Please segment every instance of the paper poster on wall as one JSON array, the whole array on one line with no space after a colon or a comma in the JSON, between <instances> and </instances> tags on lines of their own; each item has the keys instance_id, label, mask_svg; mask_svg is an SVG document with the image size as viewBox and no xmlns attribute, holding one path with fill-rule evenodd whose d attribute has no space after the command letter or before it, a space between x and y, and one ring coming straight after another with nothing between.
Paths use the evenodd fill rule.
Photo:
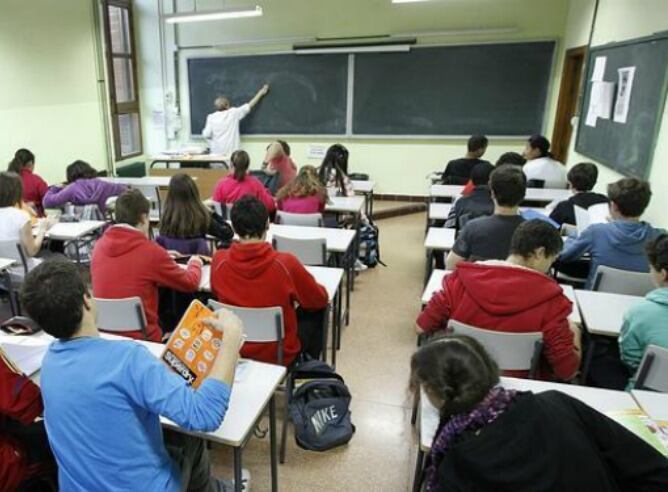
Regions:
<instances>
[{"instance_id":1,"label":"paper poster on wall","mask_svg":"<svg viewBox=\"0 0 668 492\"><path fill-rule=\"evenodd\" d=\"M616 103L615 104L613 120L619 123L626 123L627 119L632 91L634 78L636 67L626 67L618 69L618 82Z\"/></svg>"},{"instance_id":2,"label":"paper poster on wall","mask_svg":"<svg viewBox=\"0 0 668 492\"><path fill-rule=\"evenodd\" d=\"M610 82L597 81L592 83L589 101L589 105L585 123L587 126L595 127L597 118L608 119L610 118L612 110L614 94L614 83Z\"/></svg>"},{"instance_id":3,"label":"paper poster on wall","mask_svg":"<svg viewBox=\"0 0 668 492\"><path fill-rule=\"evenodd\" d=\"M604 74L607 60L608 57L600 56L595 58L595 62L594 67L592 73L591 82L599 81L603 81Z\"/></svg>"}]
</instances>

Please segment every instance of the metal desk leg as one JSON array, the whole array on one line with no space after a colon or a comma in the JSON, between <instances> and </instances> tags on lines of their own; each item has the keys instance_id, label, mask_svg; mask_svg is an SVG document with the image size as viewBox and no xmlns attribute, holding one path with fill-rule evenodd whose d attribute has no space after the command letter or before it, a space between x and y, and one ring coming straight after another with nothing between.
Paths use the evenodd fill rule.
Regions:
<instances>
[{"instance_id":1,"label":"metal desk leg","mask_svg":"<svg viewBox=\"0 0 668 492\"><path fill-rule=\"evenodd\" d=\"M335 350L339 350L341 345L341 332L342 324L341 315L342 317L341 310L342 302L341 298L342 288L340 284L335 297L335 303L337 315L334 321L333 333L333 337L335 336L335 339L333 338L333 352L335 355ZM333 361L335 364L336 359L334 354Z\"/></svg>"},{"instance_id":2,"label":"metal desk leg","mask_svg":"<svg viewBox=\"0 0 668 492\"><path fill-rule=\"evenodd\" d=\"M276 420L275 397L273 394L269 402L270 432L270 450L271 472L271 476L272 484L271 488L272 492L277 492L278 488L278 464L276 444Z\"/></svg>"},{"instance_id":3,"label":"metal desk leg","mask_svg":"<svg viewBox=\"0 0 668 492\"><path fill-rule=\"evenodd\" d=\"M373 211L374 199L374 195L373 191L369 193L369 210L368 217L371 218L373 217Z\"/></svg>"},{"instance_id":4,"label":"metal desk leg","mask_svg":"<svg viewBox=\"0 0 668 492\"><path fill-rule=\"evenodd\" d=\"M428 249L426 251L425 278L424 276L424 286L426 286L429 280L431 273L433 265L432 250Z\"/></svg>"},{"instance_id":5,"label":"metal desk leg","mask_svg":"<svg viewBox=\"0 0 668 492\"><path fill-rule=\"evenodd\" d=\"M322 333L322 349L321 353L322 361L326 363L327 361L327 354L328 342L330 323L330 313L333 316L332 304L328 304L325 310L325 315L323 320ZM334 339L334 330L332 327L332 339Z\"/></svg>"},{"instance_id":6,"label":"metal desk leg","mask_svg":"<svg viewBox=\"0 0 668 492\"><path fill-rule=\"evenodd\" d=\"M416 465L414 478L413 485L413 492L419 492L422 481L423 467L424 456L425 452L418 448L418 452L416 461Z\"/></svg>"},{"instance_id":7,"label":"metal desk leg","mask_svg":"<svg viewBox=\"0 0 668 492\"><path fill-rule=\"evenodd\" d=\"M235 492L242 492L243 488L242 479L242 447L234 447L234 486Z\"/></svg>"}]
</instances>

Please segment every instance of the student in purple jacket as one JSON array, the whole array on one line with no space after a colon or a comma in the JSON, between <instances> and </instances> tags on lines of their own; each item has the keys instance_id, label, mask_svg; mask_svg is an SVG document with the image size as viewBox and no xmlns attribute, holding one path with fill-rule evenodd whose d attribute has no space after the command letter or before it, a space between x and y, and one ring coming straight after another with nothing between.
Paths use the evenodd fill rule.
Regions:
<instances>
[{"instance_id":1,"label":"student in purple jacket","mask_svg":"<svg viewBox=\"0 0 668 492\"><path fill-rule=\"evenodd\" d=\"M107 182L97 178L97 172L90 164L78 159L67 167L66 174L67 181L64 187L60 186L51 186L43 198L43 208L58 208L70 202L77 207L96 203L103 214L106 210L106 201L111 197L118 196L127 190L127 186Z\"/></svg>"}]
</instances>

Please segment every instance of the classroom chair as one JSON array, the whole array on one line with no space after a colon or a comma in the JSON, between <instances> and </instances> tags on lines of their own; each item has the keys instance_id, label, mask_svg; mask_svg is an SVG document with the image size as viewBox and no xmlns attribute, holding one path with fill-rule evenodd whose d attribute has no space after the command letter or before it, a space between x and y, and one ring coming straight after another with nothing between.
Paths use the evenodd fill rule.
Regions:
<instances>
[{"instance_id":1,"label":"classroom chair","mask_svg":"<svg viewBox=\"0 0 668 492\"><path fill-rule=\"evenodd\" d=\"M284 327L282 307L247 308L229 305L210 299L207 305L213 310L228 309L238 316L244 325L245 342L254 343L277 343L277 360L279 365L283 365L284 355ZM286 377L287 385L278 387L286 392L286 400L283 415L283 422L279 455L280 463L284 463L285 459L289 406L291 399L292 391L290 379Z\"/></svg>"},{"instance_id":2,"label":"classroom chair","mask_svg":"<svg viewBox=\"0 0 668 492\"><path fill-rule=\"evenodd\" d=\"M0 289L7 292L11 312L13 316L17 316L21 315L21 311L17 287L21 285L29 270L28 258L21 244L15 241L12 240L8 241L0 241L0 257L15 260L15 266L10 267L0 278Z\"/></svg>"},{"instance_id":3,"label":"classroom chair","mask_svg":"<svg viewBox=\"0 0 668 492\"><path fill-rule=\"evenodd\" d=\"M545 186L545 180L535 179L529 179L526 184L527 188L544 188Z\"/></svg>"},{"instance_id":4,"label":"classroom chair","mask_svg":"<svg viewBox=\"0 0 668 492\"><path fill-rule=\"evenodd\" d=\"M307 214L298 214L281 211L277 211L276 216L276 223L284 225L304 226L317 227L323 227L323 217L321 213Z\"/></svg>"},{"instance_id":5,"label":"classroom chair","mask_svg":"<svg viewBox=\"0 0 668 492\"><path fill-rule=\"evenodd\" d=\"M139 297L132 297L120 299L107 299L95 298L96 312L96 323L98 328L102 331L123 335L128 332L141 332L146 340L147 339L146 326L147 322L143 306Z\"/></svg>"},{"instance_id":6,"label":"classroom chair","mask_svg":"<svg viewBox=\"0 0 668 492\"><path fill-rule=\"evenodd\" d=\"M527 370L529 374L528 379L536 378L543 346L543 336L542 332L512 333L488 330L468 325L455 320L449 320L448 328L452 333L470 336L480 342L497 363L501 371L522 371Z\"/></svg>"},{"instance_id":7,"label":"classroom chair","mask_svg":"<svg viewBox=\"0 0 668 492\"><path fill-rule=\"evenodd\" d=\"M653 345L649 345L646 349L635 376L635 384L634 389L656 391L664 393L668 393L668 349Z\"/></svg>"},{"instance_id":8,"label":"classroom chair","mask_svg":"<svg viewBox=\"0 0 668 492\"><path fill-rule=\"evenodd\" d=\"M274 234L272 240L273 248L277 251L289 252L296 256L303 265L312 266L323 266L327 264L327 260L326 239L322 238L306 239L298 239L285 237Z\"/></svg>"},{"instance_id":9,"label":"classroom chair","mask_svg":"<svg viewBox=\"0 0 668 492\"><path fill-rule=\"evenodd\" d=\"M214 201L209 202L212 204L214 212L220 216L225 220L231 220L230 214L233 204L225 204Z\"/></svg>"},{"instance_id":10,"label":"classroom chair","mask_svg":"<svg viewBox=\"0 0 668 492\"><path fill-rule=\"evenodd\" d=\"M593 291L640 296L644 296L655 288L650 273L628 271L601 265L597 269L595 279L592 288Z\"/></svg>"}]
</instances>

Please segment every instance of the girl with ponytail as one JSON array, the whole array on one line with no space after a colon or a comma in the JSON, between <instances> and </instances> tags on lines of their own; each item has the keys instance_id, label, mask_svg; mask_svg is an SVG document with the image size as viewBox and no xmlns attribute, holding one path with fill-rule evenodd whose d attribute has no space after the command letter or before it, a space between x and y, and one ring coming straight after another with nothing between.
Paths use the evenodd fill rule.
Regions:
<instances>
[{"instance_id":1,"label":"girl with ponytail","mask_svg":"<svg viewBox=\"0 0 668 492\"><path fill-rule=\"evenodd\" d=\"M20 176L23 187L23 202L34 209L38 215L43 216L43 211L42 200L48 188L47 183L38 175L34 173L35 161L35 156L30 150L23 148L16 151L14 157L8 166L8 171L16 174Z\"/></svg>"}]
</instances>

